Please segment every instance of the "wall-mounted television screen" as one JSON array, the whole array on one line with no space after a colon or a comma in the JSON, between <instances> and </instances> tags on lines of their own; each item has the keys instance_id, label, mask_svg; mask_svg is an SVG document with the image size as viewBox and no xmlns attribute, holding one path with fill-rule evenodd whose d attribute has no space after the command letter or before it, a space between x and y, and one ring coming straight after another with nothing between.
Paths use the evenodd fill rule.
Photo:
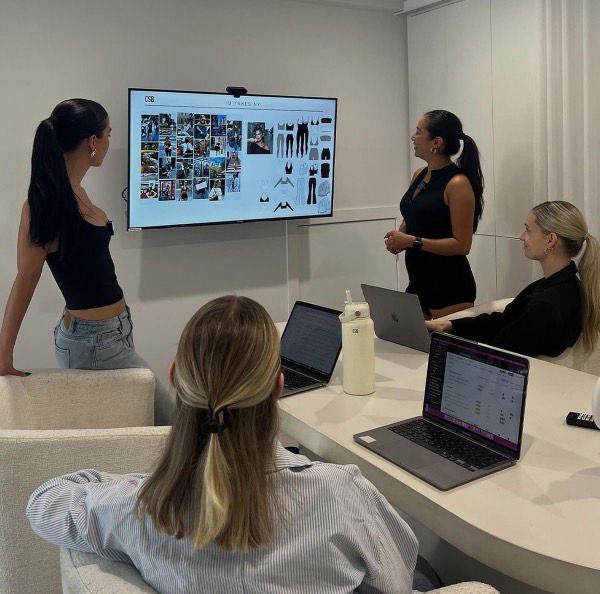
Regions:
<instances>
[{"instance_id":1,"label":"wall-mounted television screen","mask_svg":"<svg viewBox=\"0 0 600 594\"><path fill-rule=\"evenodd\" d=\"M138 89L129 89L129 178L128 229L134 229L325 216L332 216L337 99L324 98L246 95L236 99L230 94Z\"/></svg>"}]
</instances>

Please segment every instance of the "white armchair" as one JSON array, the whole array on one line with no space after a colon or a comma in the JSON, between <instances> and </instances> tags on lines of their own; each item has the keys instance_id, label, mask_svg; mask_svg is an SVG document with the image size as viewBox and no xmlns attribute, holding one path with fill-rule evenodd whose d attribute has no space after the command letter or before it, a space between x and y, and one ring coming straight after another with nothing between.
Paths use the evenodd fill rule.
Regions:
<instances>
[{"instance_id":1,"label":"white armchair","mask_svg":"<svg viewBox=\"0 0 600 594\"><path fill-rule=\"evenodd\" d=\"M60 558L63 589L63 594L104 594L109 592L113 594L142 594L157 593L141 577L133 566L123 563L109 561L96 555L84 553L62 548L60 554ZM449 586L431 591L430 594L500 594L491 586L476 582L468 582Z\"/></svg>"},{"instance_id":2,"label":"white armchair","mask_svg":"<svg viewBox=\"0 0 600 594\"><path fill-rule=\"evenodd\" d=\"M45 542L33 533L25 516L25 509L30 494L40 485L51 478L79 469L93 467L122 473L149 470L164 444L169 428L148 426L153 424L154 378L150 371L143 369L126 369L111 371L37 370L28 378L0 377L0 593L25 594L42 591L46 594L61 594L60 568L57 548Z\"/></svg>"}]
</instances>

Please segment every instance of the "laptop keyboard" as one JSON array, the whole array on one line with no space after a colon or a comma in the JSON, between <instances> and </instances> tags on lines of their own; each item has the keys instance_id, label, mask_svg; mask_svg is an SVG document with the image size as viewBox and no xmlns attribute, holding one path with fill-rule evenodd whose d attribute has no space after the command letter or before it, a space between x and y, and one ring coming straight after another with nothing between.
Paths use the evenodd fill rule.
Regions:
<instances>
[{"instance_id":1,"label":"laptop keyboard","mask_svg":"<svg viewBox=\"0 0 600 594\"><path fill-rule=\"evenodd\" d=\"M489 450L422 419L417 419L407 423L390 427L391 431L414 442L471 471L475 471L506 460L506 458Z\"/></svg>"},{"instance_id":2,"label":"laptop keyboard","mask_svg":"<svg viewBox=\"0 0 600 594\"><path fill-rule=\"evenodd\" d=\"M316 384L316 380L305 375L297 372L289 368L283 368L284 378L284 387L289 390L293 390L299 388L305 387L312 384Z\"/></svg>"}]
</instances>

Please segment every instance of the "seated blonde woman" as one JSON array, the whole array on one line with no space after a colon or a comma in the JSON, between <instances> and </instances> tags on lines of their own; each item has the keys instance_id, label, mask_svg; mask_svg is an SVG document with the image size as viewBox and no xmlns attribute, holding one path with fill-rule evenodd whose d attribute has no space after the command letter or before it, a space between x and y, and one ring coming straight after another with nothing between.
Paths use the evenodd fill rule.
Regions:
<instances>
[{"instance_id":1,"label":"seated blonde woman","mask_svg":"<svg viewBox=\"0 0 600 594\"><path fill-rule=\"evenodd\" d=\"M580 211L572 203L561 201L549 201L534 207L527 217L521 237L526 257L539 262L544 276L521 291L502 313L498 312L448 321L444 320L426 321L427 326L430 331L442 331L527 355L556 357L582 337L583 346L587 352L594 351L600 334L600 250L598 240L588 232L586 221ZM573 260L584 249L578 268Z\"/></svg>"},{"instance_id":2,"label":"seated blonde woman","mask_svg":"<svg viewBox=\"0 0 600 594\"><path fill-rule=\"evenodd\" d=\"M183 330L170 376L178 398L175 419L164 453L153 474L116 475L95 470L84 470L48 481L32 494L26 513L35 532L51 543L103 556L109 559L132 563L155 590L168 594L202 592L230 594L253 592L280 594L302 592L328 593L375 592L410 593L418 546L411 529L356 467L313 462L285 450L278 441L278 401L283 387L277 329L263 307L248 298L228 296L207 303L192 318Z\"/></svg>"}]
</instances>

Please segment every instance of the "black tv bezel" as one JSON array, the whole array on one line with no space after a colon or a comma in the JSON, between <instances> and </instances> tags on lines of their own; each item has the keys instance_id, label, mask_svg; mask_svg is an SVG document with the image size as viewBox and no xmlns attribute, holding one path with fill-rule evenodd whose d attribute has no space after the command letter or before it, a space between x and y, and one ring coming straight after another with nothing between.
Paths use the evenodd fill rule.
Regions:
<instances>
[{"instance_id":1,"label":"black tv bezel","mask_svg":"<svg viewBox=\"0 0 600 594\"><path fill-rule=\"evenodd\" d=\"M318 97L269 94L247 94L242 97L265 97L297 99L306 99L329 100L334 101L335 109L333 137L333 145L331 185L331 212L322 214L295 216L261 218L238 220L205 222L185 223L174 225L161 225L140 227L131 225L130 214L131 196L130 192L131 174L131 97L132 91L138 91L152 93L180 93L209 95L232 96L230 93L213 91L200 91L157 89L128 87L128 155L127 170L128 174L127 195L127 231L143 231L153 229L161 229L187 227L193 227L213 225L226 225L268 221L273 222L318 218L332 218L334 210L334 192L335 184L334 179L335 169L337 122L337 109L338 99L331 97Z\"/></svg>"}]
</instances>

